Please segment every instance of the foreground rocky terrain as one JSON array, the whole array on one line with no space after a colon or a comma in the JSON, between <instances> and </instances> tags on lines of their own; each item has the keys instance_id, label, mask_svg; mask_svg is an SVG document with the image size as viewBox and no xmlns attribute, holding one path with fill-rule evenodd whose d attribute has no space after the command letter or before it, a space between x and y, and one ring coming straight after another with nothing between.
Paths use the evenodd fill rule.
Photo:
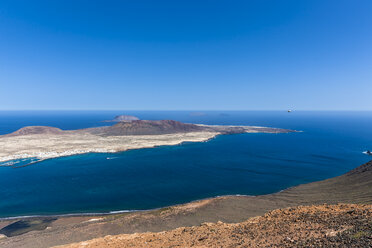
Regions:
<instances>
[{"instance_id":1,"label":"foreground rocky terrain","mask_svg":"<svg viewBox=\"0 0 372 248\"><path fill-rule=\"evenodd\" d=\"M0 136L0 162L18 159L31 158L45 159L93 152L104 153L110 153L123 151L131 149L147 148L164 145L175 145L185 142L197 142L206 141L220 134L245 133L278 133L293 132L289 130L273 128L249 126L211 126L190 124L169 120L152 121L146 120L135 120L131 121L122 121L112 126L99 127L75 130L63 130L53 127L37 126L25 127L9 134Z\"/></svg>"},{"instance_id":2,"label":"foreground rocky terrain","mask_svg":"<svg viewBox=\"0 0 372 248\"><path fill-rule=\"evenodd\" d=\"M263 227L276 235L284 235L273 237L283 238L287 234L286 228L293 231L292 235L313 235L314 239L305 242L330 242L335 239L344 241L336 242L348 242L343 246L339 243L322 247L369 247L370 243L366 246L361 244L370 240L368 232L371 228L370 212L372 201L372 160L343 175L322 181L301 185L273 194L252 197L248 196L226 196L201 200L189 203L154 210L98 216L47 217L4 220L0 221L0 234L7 234L0 239L0 247L5 248L21 247L34 248L48 247L84 241L109 235L134 234L125 237L132 237L147 238L146 233L142 236L136 233L169 231L178 228L184 228L186 233L203 239L201 240L189 239L200 243L204 238L198 226L206 222L216 223L220 221L227 224L216 224L232 228L236 225L227 225L240 222L243 227L254 220L249 218L264 215L261 224L257 224L257 233L249 234L241 234L230 231L229 240L242 239L242 235L248 235L245 242L259 242L255 238ZM287 239L284 244L290 247L321 247L321 243L312 246L307 243L294 243ZM292 209L298 206L305 205L322 205L326 203L332 205L343 203L338 206L325 206ZM321 240L315 238L328 232L337 232L336 236L329 236ZM292 218L289 226L285 228L285 216ZM270 216L274 216L278 212L280 219L270 222ZM172 235L184 229L177 229L178 231L160 234L159 238L163 235ZM262 237L269 239L269 234L264 232ZM277 209L287 209L272 212L268 215L264 214ZM203 230L207 232L212 232L212 228ZM199 243L203 248L208 244ZM282 247L278 245L268 246L265 247ZM317 230L315 234L311 234L313 229ZM223 242L222 239L212 242ZM172 236L169 241L176 240ZM299 236L293 236L292 240ZM354 240L361 237L359 241ZM353 212L354 207L357 211ZM279 229L275 229L278 225Z\"/></svg>"},{"instance_id":3,"label":"foreground rocky terrain","mask_svg":"<svg viewBox=\"0 0 372 248\"><path fill-rule=\"evenodd\" d=\"M154 233L125 234L113 236L108 236L78 243L63 246L59 248L78 248L85 247L89 248L108 247L112 248L131 247L372 247L372 205L365 205L342 204L336 205L305 206L275 210L267 213L263 216L250 218L246 221L236 224L227 224L222 222L212 223L204 223L199 226L191 227L182 227L169 231Z\"/></svg>"}]
</instances>

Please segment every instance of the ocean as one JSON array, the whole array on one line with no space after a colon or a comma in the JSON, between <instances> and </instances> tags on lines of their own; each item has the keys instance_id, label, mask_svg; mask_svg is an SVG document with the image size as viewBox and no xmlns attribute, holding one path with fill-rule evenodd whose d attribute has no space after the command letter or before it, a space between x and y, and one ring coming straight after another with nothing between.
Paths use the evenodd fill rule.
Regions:
<instances>
[{"instance_id":1,"label":"ocean","mask_svg":"<svg viewBox=\"0 0 372 248\"><path fill-rule=\"evenodd\" d=\"M184 111L0 111L0 134L5 134L30 125L42 125L58 127L62 129L74 129L109 125L101 121L111 119L116 115L127 114L150 120L171 119L189 123L232 125L258 125L298 130L303 132L280 134L245 134L221 135L207 142L185 144L127 151L113 154L102 154L96 153L51 159L20 168L0 166L0 218L6 217L40 215L55 215L81 213L106 213L114 211L153 209L210 197L225 195L256 195L273 193L296 185L324 179L340 175L372 159L362 151L372 150L372 112L312 111L295 111L291 113L284 111L204 111L198 112Z\"/></svg>"}]
</instances>

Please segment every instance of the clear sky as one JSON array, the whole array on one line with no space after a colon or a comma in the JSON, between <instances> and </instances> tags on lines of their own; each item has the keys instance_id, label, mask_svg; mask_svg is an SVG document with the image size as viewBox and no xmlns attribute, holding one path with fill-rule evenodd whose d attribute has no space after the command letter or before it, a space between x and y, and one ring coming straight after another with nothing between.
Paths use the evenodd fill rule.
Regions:
<instances>
[{"instance_id":1,"label":"clear sky","mask_svg":"<svg viewBox=\"0 0 372 248\"><path fill-rule=\"evenodd\" d=\"M291 1L247 0L168 0L135 1L53 0L38 1L0 0L0 110L46 109L193 110L266 110L289 109L314 110L372 110L372 0L295 0Z\"/></svg>"}]
</instances>

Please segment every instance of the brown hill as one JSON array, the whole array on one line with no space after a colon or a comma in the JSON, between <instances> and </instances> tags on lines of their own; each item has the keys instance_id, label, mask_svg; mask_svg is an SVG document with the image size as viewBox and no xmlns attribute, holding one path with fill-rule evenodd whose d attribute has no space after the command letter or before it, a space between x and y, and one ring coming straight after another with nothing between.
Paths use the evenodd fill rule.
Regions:
<instances>
[{"instance_id":1,"label":"brown hill","mask_svg":"<svg viewBox=\"0 0 372 248\"><path fill-rule=\"evenodd\" d=\"M203 131L223 134L252 133L280 133L297 132L292 130L266 127L246 126L213 125L204 125L185 123L172 120L133 120L129 121L120 121L112 126L107 126L64 131L58 128L45 126L30 126L22 128L10 134L4 136L14 136L36 134L90 134L102 136L114 136L137 135L150 135L173 134L178 133L199 132Z\"/></svg>"},{"instance_id":2,"label":"brown hill","mask_svg":"<svg viewBox=\"0 0 372 248\"><path fill-rule=\"evenodd\" d=\"M170 120L135 120L128 122L120 122L112 126L106 127L93 128L85 129L87 132L104 136L138 135L150 135L169 134L178 133L197 132L201 131L212 132L217 132L223 134L233 134L249 132L279 133L295 132L296 131L285 129L265 127L243 126L214 125L200 125L187 123L183 123L178 121Z\"/></svg>"},{"instance_id":3,"label":"brown hill","mask_svg":"<svg viewBox=\"0 0 372 248\"><path fill-rule=\"evenodd\" d=\"M76 133L88 133L97 135L108 136L138 135L154 135L165 134L182 133L202 131L214 131L207 127L191 124L184 123L172 120L133 120L131 121L120 121L112 126L99 127L82 129L74 130L64 131L58 128L45 126L28 126L20 129L5 136L14 136L36 134L62 134L67 133L71 134Z\"/></svg>"},{"instance_id":4,"label":"brown hill","mask_svg":"<svg viewBox=\"0 0 372 248\"><path fill-rule=\"evenodd\" d=\"M29 135L34 134L62 134L64 131L58 128L45 126L26 126L28 127L24 127L12 133L5 135L8 136Z\"/></svg>"},{"instance_id":5,"label":"brown hill","mask_svg":"<svg viewBox=\"0 0 372 248\"><path fill-rule=\"evenodd\" d=\"M156 121L148 120L135 120L130 122L120 122L114 125L100 130L102 135L112 136L129 135L154 135L163 134L180 133L201 131L205 129L195 124L188 124L172 120L160 120Z\"/></svg>"}]
</instances>

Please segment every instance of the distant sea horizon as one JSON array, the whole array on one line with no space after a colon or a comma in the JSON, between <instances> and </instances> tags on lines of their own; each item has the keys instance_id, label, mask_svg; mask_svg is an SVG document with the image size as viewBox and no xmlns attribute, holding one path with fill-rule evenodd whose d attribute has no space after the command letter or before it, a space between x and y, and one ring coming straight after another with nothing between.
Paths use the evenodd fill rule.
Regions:
<instances>
[{"instance_id":1,"label":"distant sea horizon","mask_svg":"<svg viewBox=\"0 0 372 248\"><path fill-rule=\"evenodd\" d=\"M273 193L300 184L324 179L340 175L370 160L372 156L364 155L363 151L372 150L372 111L294 111L290 113L286 111L120 111L96 111L92 110L80 111L38 111L22 110L8 111L0 110L0 135L15 131L20 128L33 125L57 127L66 130L111 125L102 121L112 119L117 115L132 115L148 120L170 119L190 123L204 124L265 126L297 130L304 132L277 134L251 134L221 135L207 142L193 143L127 151L113 154L93 153L52 159L21 168L0 167L0 217L97 213L108 213L112 211L123 211L153 209L210 197L225 195L257 195Z\"/></svg>"}]
</instances>

